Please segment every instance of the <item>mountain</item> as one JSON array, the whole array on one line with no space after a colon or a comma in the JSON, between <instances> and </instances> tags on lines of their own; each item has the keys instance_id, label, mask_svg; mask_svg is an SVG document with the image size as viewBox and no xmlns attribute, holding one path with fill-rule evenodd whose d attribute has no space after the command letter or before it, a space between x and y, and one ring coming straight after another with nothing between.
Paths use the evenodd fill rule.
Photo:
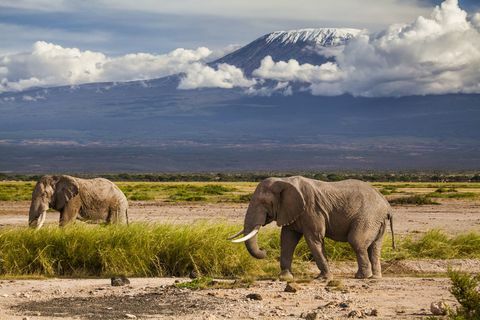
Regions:
<instances>
[{"instance_id":1,"label":"mountain","mask_svg":"<svg viewBox=\"0 0 480 320\"><path fill-rule=\"evenodd\" d=\"M246 94L244 89L212 89L178 90L179 75L158 79L117 83L97 83L49 88L33 88L25 91L0 94L0 172L120 172L195 171L286 170L391 169L477 169L480 162L480 125L480 95L468 94L405 97L401 98L362 98L346 95L334 97L314 96L304 91L294 91L292 95L259 96ZM327 56L313 53L337 48L353 37L358 31L346 29L308 29L291 32L274 32L259 39L215 62L227 62L252 71L266 54L278 59L294 58L302 62L316 63ZM316 51L305 50L316 46Z\"/></svg>"},{"instance_id":2,"label":"mountain","mask_svg":"<svg viewBox=\"0 0 480 320\"><path fill-rule=\"evenodd\" d=\"M320 28L316 29L305 29L286 31L278 31L267 34L259 38L245 46L213 62L213 64L225 63L234 65L244 70L245 74L249 75L260 66L260 62L265 56L270 55L274 61L294 59L301 63L307 63L319 65L335 59L331 55L361 32L361 30L344 28Z\"/></svg>"}]
</instances>

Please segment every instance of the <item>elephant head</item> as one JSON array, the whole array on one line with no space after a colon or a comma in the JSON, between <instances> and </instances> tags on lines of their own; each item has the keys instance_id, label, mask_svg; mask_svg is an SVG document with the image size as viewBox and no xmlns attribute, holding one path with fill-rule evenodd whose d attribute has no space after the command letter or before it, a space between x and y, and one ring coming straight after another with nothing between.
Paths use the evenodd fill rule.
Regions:
<instances>
[{"instance_id":1,"label":"elephant head","mask_svg":"<svg viewBox=\"0 0 480 320\"><path fill-rule=\"evenodd\" d=\"M254 257L258 259L262 259L266 257L265 251L259 248L257 242L257 234L260 228L275 220L278 226L284 226L293 223L305 210L305 201L301 189L301 182L298 177L284 179L276 178L269 178L262 181L257 187L252 197L248 207L244 222L244 229L235 235L230 237L230 240L241 234L245 236L232 242L245 242L248 252Z\"/></svg>"},{"instance_id":2,"label":"elephant head","mask_svg":"<svg viewBox=\"0 0 480 320\"><path fill-rule=\"evenodd\" d=\"M29 226L37 229L41 228L44 223L46 217L46 213L49 208L52 208L61 211L72 197L78 194L78 185L74 178L67 176L43 176L37 183L32 194L32 199L29 214Z\"/></svg>"}]
</instances>

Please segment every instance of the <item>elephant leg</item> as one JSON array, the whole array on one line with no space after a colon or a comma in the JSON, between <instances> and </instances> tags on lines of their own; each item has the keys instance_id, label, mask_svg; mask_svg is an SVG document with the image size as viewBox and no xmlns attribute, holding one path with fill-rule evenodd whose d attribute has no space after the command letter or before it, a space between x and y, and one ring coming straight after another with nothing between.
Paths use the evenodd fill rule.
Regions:
<instances>
[{"instance_id":1,"label":"elephant leg","mask_svg":"<svg viewBox=\"0 0 480 320\"><path fill-rule=\"evenodd\" d=\"M369 258L372 268L373 278L380 278L382 277L381 268L381 264L380 259L381 255L381 251L385 229L385 224L382 224L377 237L368 248L368 252Z\"/></svg>"},{"instance_id":2,"label":"elephant leg","mask_svg":"<svg viewBox=\"0 0 480 320\"><path fill-rule=\"evenodd\" d=\"M79 212L81 204L81 200L79 196L76 196L66 203L65 207L62 210L60 214L60 218L59 223L60 227L62 227L70 223L75 221Z\"/></svg>"},{"instance_id":3,"label":"elephant leg","mask_svg":"<svg viewBox=\"0 0 480 320\"><path fill-rule=\"evenodd\" d=\"M349 235L349 239L348 240L352 247L355 253L357 258L358 270L355 276L355 278L359 279L363 279L371 277L372 273L371 266L367 249L370 244L360 239L364 239L360 236L356 236L354 235L360 232L356 232L353 236Z\"/></svg>"},{"instance_id":4,"label":"elephant leg","mask_svg":"<svg viewBox=\"0 0 480 320\"><path fill-rule=\"evenodd\" d=\"M324 244L324 238L319 235L305 235L305 239L309 248L320 271L321 272L318 278L326 279L330 279L332 276L330 272L327 260L325 255Z\"/></svg>"},{"instance_id":5,"label":"elephant leg","mask_svg":"<svg viewBox=\"0 0 480 320\"><path fill-rule=\"evenodd\" d=\"M288 228L284 227L281 230L281 249L280 264L281 272L279 276L281 280L290 280L294 278L291 272L291 266L294 252L297 245L302 236L302 234Z\"/></svg>"},{"instance_id":6,"label":"elephant leg","mask_svg":"<svg viewBox=\"0 0 480 320\"><path fill-rule=\"evenodd\" d=\"M378 279L382 277L381 266L380 258L383 239L383 237L381 237L381 238L374 241L368 248L368 252L369 258L372 268L373 278L377 278Z\"/></svg>"}]
</instances>

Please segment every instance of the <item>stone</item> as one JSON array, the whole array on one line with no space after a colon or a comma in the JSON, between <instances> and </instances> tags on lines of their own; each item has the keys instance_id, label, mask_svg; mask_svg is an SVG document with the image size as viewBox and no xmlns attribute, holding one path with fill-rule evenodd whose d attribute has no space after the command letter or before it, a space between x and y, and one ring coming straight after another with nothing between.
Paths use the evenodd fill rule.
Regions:
<instances>
[{"instance_id":1,"label":"stone","mask_svg":"<svg viewBox=\"0 0 480 320\"><path fill-rule=\"evenodd\" d=\"M433 315L446 315L448 311L448 307L447 306L443 301L438 301L440 302L432 302L430 306L430 310Z\"/></svg>"},{"instance_id":2,"label":"stone","mask_svg":"<svg viewBox=\"0 0 480 320\"><path fill-rule=\"evenodd\" d=\"M263 300L262 296L260 294L256 293L251 293L246 295L247 299L254 300L259 300L257 301Z\"/></svg>"},{"instance_id":3,"label":"stone","mask_svg":"<svg viewBox=\"0 0 480 320\"><path fill-rule=\"evenodd\" d=\"M285 286L284 292L295 293L299 290L299 286L294 283L287 283L286 288Z\"/></svg>"},{"instance_id":4,"label":"stone","mask_svg":"<svg viewBox=\"0 0 480 320\"><path fill-rule=\"evenodd\" d=\"M129 313L125 314L125 317L129 319L137 319L137 316L136 316L132 314L127 314Z\"/></svg>"},{"instance_id":5,"label":"stone","mask_svg":"<svg viewBox=\"0 0 480 320\"><path fill-rule=\"evenodd\" d=\"M304 319L309 320L314 320L318 319L318 315L317 312L309 312L304 315Z\"/></svg>"},{"instance_id":6,"label":"stone","mask_svg":"<svg viewBox=\"0 0 480 320\"><path fill-rule=\"evenodd\" d=\"M339 307L344 309L349 307L349 304L345 302L341 302L340 304L339 302Z\"/></svg>"},{"instance_id":7,"label":"stone","mask_svg":"<svg viewBox=\"0 0 480 320\"><path fill-rule=\"evenodd\" d=\"M111 279L111 285L114 286L122 286L130 284L130 283L129 279L122 275L123 276L119 276L113 277Z\"/></svg>"},{"instance_id":8,"label":"stone","mask_svg":"<svg viewBox=\"0 0 480 320\"><path fill-rule=\"evenodd\" d=\"M373 308L371 309L365 309L363 312L364 315L369 316L378 316L378 310Z\"/></svg>"},{"instance_id":9,"label":"stone","mask_svg":"<svg viewBox=\"0 0 480 320\"><path fill-rule=\"evenodd\" d=\"M355 310L353 310L349 312L347 316L349 318L354 318L358 316L358 312Z\"/></svg>"}]
</instances>

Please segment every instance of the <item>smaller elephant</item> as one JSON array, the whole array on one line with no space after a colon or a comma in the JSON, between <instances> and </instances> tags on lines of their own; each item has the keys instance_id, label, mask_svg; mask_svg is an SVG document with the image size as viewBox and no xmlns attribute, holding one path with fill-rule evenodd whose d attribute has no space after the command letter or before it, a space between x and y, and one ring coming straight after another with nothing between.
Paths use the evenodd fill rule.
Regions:
<instances>
[{"instance_id":1,"label":"smaller elephant","mask_svg":"<svg viewBox=\"0 0 480 320\"><path fill-rule=\"evenodd\" d=\"M281 232L280 278L287 280L293 278L291 267L294 250L300 239L304 237L317 265L321 272L319 278L329 279L331 275L325 254L324 237L338 241L350 243L357 257L358 267L357 278L381 277L380 255L384 233L387 227L386 220L390 220L390 227L392 234L392 244L394 248L392 209L387 200L375 189L367 183L356 180L347 180L336 182L326 182L298 176L286 178L268 178L259 183L250 201L244 221L244 229L229 238L231 240L242 234L245 236L232 242L244 242L249 253L254 257L260 259L265 258L266 253L257 246L257 234L260 228L275 220L278 226L282 227Z\"/></svg>"},{"instance_id":2,"label":"smaller elephant","mask_svg":"<svg viewBox=\"0 0 480 320\"><path fill-rule=\"evenodd\" d=\"M41 228L44 223L47 211L50 207L60 212L59 226L64 226L78 219L82 221L103 221L107 223L128 223L128 202L126 197L122 191L113 183L106 179L101 178L89 179L83 179L65 175L56 176L54 175L45 175L38 181L32 194L32 199L29 214L29 226L37 229Z\"/></svg>"}]
</instances>

